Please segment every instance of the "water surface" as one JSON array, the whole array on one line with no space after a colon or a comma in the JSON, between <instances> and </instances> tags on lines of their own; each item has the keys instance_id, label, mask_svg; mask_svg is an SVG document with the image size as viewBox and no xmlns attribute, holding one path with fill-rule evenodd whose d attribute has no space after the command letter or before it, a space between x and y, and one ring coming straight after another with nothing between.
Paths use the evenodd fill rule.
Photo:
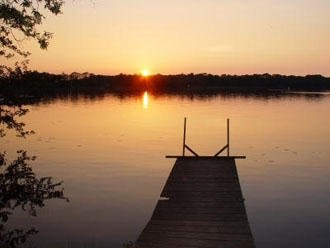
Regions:
<instances>
[{"instance_id":1,"label":"water surface","mask_svg":"<svg viewBox=\"0 0 330 248\"><path fill-rule=\"evenodd\" d=\"M165 159L165 155L174 155L182 153L183 118L187 116L187 144L201 155L214 155L226 142L226 117L231 119L231 154L236 155L246 155L248 159L236 161L248 216L257 247L330 247L330 152L330 96L326 94L317 97L290 95L286 97L270 97L214 96L209 98L169 96L154 96L151 92L133 97L120 97L109 95L102 98L88 99L83 98L60 100L27 106L31 111L21 119L37 133L25 139L16 138L10 134L0 141L11 157L17 149L26 149L30 154L38 156L33 169L40 175L52 176L57 180L63 180L66 194L70 199L69 203L59 200L49 201L45 208L39 210L38 217L29 217L25 214L18 214L13 218L16 226L34 226L41 231L32 242L39 247L120 247L122 243L136 239L149 219L174 162L174 159Z\"/></svg>"}]
</instances>

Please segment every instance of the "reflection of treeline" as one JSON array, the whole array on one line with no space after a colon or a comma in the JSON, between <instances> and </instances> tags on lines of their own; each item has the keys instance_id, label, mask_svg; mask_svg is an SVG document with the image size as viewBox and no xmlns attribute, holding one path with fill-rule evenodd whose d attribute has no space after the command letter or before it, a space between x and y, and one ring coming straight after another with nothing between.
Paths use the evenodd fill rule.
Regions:
<instances>
[{"instance_id":1,"label":"reflection of treeline","mask_svg":"<svg viewBox=\"0 0 330 248\"><path fill-rule=\"evenodd\" d=\"M323 90L330 90L330 78L324 77L320 75L294 76L275 75L265 74L243 75L239 76L233 75L190 74L168 75L153 75L146 78L139 75L126 75L122 74L114 76L95 75L86 73L82 74L76 73L69 75L62 74L58 75L30 71L14 78L0 78L0 95L11 94L38 97L72 94L102 94L106 93L129 94L138 94L143 91L147 90L157 94L167 93L182 94L216 94L220 92L235 93L243 92L258 93L273 90L279 90L283 91L290 90L316 91Z\"/></svg>"}]
</instances>

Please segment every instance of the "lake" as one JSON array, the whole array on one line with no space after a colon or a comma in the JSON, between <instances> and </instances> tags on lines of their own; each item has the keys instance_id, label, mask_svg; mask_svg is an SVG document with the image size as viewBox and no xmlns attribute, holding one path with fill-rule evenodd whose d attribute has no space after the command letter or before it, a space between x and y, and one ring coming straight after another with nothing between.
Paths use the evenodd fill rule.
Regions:
<instances>
[{"instance_id":1,"label":"lake","mask_svg":"<svg viewBox=\"0 0 330 248\"><path fill-rule=\"evenodd\" d=\"M31 111L21 119L27 124L27 128L35 130L35 134L24 139L15 137L12 132L0 141L0 145L6 148L9 157L13 157L17 149L25 149L32 155L38 156L33 167L39 176L52 176L56 181L64 181L65 194L70 200L69 204L62 200L50 200L43 209L38 209L38 217L30 217L25 213L18 212L11 218L15 226L35 226L40 232L29 243L38 247L120 247L124 243L136 239L148 221L175 160L166 159L164 155L178 155L182 153L183 119L187 116L187 144L200 155L213 155L226 144L226 118L230 118L231 144L231 154L248 156L245 160L236 160L240 181L250 225L257 247L330 247L330 93L291 93L280 97L217 95L211 97L193 96L157 96L149 92L136 96L127 97L110 95L93 98L60 99L26 106Z\"/></svg>"}]
</instances>

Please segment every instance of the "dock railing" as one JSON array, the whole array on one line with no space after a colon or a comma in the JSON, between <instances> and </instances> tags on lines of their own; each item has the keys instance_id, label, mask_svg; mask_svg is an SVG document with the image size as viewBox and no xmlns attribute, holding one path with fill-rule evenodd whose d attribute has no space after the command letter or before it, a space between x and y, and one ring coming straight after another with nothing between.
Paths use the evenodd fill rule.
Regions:
<instances>
[{"instance_id":1,"label":"dock railing","mask_svg":"<svg viewBox=\"0 0 330 248\"><path fill-rule=\"evenodd\" d=\"M218 151L215 155L211 156L201 156L196 152L189 146L186 144L187 124L187 119L185 116L184 121L183 139L183 143L182 156L175 156L169 155L165 157L168 158L172 158L187 157L191 157L191 156L186 156L185 153L186 149L191 152L194 156L192 156L193 157L197 157L210 158L214 157L225 158L239 158L244 159L247 157L243 156L230 156L230 120L231 119L227 118L227 144ZM227 150L227 156L219 156L224 150Z\"/></svg>"}]
</instances>

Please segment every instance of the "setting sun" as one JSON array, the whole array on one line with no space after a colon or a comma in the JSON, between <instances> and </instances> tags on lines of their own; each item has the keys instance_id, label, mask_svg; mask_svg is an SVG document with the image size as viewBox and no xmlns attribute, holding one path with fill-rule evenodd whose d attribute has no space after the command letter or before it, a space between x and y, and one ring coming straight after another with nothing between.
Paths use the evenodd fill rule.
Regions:
<instances>
[{"instance_id":1,"label":"setting sun","mask_svg":"<svg viewBox=\"0 0 330 248\"><path fill-rule=\"evenodd\" d=\"M141 73L143 74L141 75L145 77L149 75L149 71L147 69L143 69Z\"/></svg>"}]
</instances>

